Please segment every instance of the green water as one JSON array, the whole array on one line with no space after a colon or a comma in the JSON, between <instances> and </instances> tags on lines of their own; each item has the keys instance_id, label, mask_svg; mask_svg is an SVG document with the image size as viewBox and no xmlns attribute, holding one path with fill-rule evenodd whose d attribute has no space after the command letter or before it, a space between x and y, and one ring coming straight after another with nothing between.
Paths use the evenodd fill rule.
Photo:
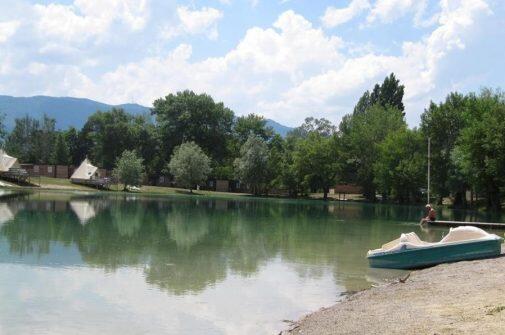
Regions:
<instances>
[{"instance_id":1,"label":"green water","mask_svg":"<svg viewBox=\"0 0 505 335\"><path fill-rule=\"evenodd\" d=\"M0 199L0 334L274 334L287 327L283 320L296 319L306 313L332 304L340 299L343 292L366 288L374 283L398 276L398 272L368 269L365 252L395 238L402 232L416 231L425 240L439 240L446 231L442 229L422 231L417 224L423 207L408 207L343 203L324 204L320 202L253 199L225 199L181 196L159 197L65 193L33 193L29 194L5 194ZM474 219L466 213L447 212L441 214L446 218Z\"/></svg>"}]
</instances>

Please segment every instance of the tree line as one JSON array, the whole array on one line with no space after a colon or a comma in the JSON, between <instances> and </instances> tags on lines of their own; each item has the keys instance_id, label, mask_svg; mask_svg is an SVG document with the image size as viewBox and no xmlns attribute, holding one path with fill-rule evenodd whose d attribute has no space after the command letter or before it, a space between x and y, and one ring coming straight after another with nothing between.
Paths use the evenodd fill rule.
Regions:
<instances>
[{"instance_id":1,"label":"tree line","mask_svg":"<svg viewBox=\"0 0 505 335\"><path fill-rule=\"evenodd\" d=\"M425 199L427 164L427 138L431 139L431 154L432 193L437 202L448 196L453 197L455 206L468 206L466 195L468 191L484 200L489 208L500 209L505 183L505 95L499 90L484 89L477 93L451 93L440 103L431 102L422 115L420 127L410 129L405 120L404 87L392 73L360 97L352 112L344 116L338 126L325 119L309 118L283 138L266 125L266 120L259 115L236 116L233 111L207 94L197 94L188 90L154 100L151 115L131 115L120 109L98 111L90 116L82 129L57 130L55 120L45 116L40 121L26 116L15 120L15 127L9 134L0 126L0 130L6 150L24 162L78 165L86 157L100 167L125 171L125 175L138 175L141 171L150 184L156 184L160 176L172 176L180 184L191 189L208 178L238 180L256 195L282 191L293 197L302 196L312 192L321 192L326 200L330 189L338 183L349 183L361 186L364 195L369 202L380 199L404 203L418 202Z\"/></svg>"}]
</instances>

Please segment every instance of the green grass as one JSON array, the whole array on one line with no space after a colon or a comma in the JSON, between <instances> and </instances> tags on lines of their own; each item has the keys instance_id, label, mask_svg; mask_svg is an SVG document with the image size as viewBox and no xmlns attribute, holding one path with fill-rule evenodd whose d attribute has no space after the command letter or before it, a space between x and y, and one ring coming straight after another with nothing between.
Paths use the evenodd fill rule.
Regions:
<instances>
[{"instance_id":1,"label":"green grass","mask_svg":"<svg viewBox=\"0 0 505 335\"><path fill-rule=\"evenodd\" d=\"M95 188L72 183L69 179L64 179L40 176L42 177L31 177L30 182L35 186L22 187L14 185L13 187L27 189L47 190L86 191L102 192L123 193L123 184L115 184L110 186L109 190L99 190ZM180 188L166 187L145 185L141 187L140 194L166 195L175 194L183 194L188 195L190 194L189 190ZM213 191L193 190L193 195L218 196L216 197L245 196L249 194L241 193L217 192Z\"/></svg>"}]
</instances>

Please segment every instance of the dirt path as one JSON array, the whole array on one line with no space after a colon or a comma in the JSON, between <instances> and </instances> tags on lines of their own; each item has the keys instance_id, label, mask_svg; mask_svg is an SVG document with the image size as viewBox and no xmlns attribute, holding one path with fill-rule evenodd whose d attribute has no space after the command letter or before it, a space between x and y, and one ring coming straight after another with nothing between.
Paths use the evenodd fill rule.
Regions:
<instances>
[{"instance_id":1,"label":"dirt path","mask_svg":"<svg viewBox=\"0 0 505 335\"><path fill-rule=\"evenodd\" d=\"M494 259L440 265L429 269L413 272L405 283L394 283L369 289L350 296L346 301L308 315L281 334L399 334L438 334L505 334L505 256Z\"/></svg>"}]
</instances>

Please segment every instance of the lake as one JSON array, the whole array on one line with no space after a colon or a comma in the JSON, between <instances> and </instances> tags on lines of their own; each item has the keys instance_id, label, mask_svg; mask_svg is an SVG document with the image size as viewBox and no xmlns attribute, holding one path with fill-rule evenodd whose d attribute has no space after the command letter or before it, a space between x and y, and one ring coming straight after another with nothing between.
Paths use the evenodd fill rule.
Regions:
<instances>
[{"instance_id":1,"label":"lake","mask_svg":"<svg viewBox=\"0 0 505 335\"><path fill-rule=\"evenodd\" d=\"M58 192L4 193L0 198L0 334L276 334L288 325L282 320L295 320L307 313L335 303L345 292L359 290L403 274L399 272L367 268L366 251L398 237L400 233L414 231L424 239L432 241L440 239L448 230L442 229L421 230L417 223L423 212L423 207L362 204L358 203L244 198L217 198L179 195L158 197L137 195ZM443 210L441 216L445 219L485 220L474 213Z\"/></svg>"}]
</instances>

